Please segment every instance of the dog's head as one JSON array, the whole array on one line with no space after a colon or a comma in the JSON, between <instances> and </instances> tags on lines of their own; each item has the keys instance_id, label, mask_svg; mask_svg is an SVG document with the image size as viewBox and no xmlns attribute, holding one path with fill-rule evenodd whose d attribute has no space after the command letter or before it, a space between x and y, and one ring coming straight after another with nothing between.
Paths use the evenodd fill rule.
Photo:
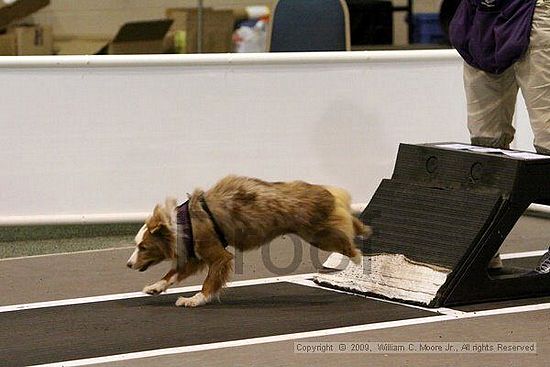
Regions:
<instances>
[{"instance_id":1,"label":"dog's head","mask_svg":"<svg viewBox=\"0 0 550 367\"><path fill-rule=\"evenodd\" d=\"M146 221L135 237L136 248L130 257L127 262L127 266L131 269L142 271L147 270L150 266L155 265L165 260L169 260L175 258L175 219L174 221L176 203L176 199L167 199L164 206L158 205L154 208L153 213Z\"/></svg>"}]
</instances>

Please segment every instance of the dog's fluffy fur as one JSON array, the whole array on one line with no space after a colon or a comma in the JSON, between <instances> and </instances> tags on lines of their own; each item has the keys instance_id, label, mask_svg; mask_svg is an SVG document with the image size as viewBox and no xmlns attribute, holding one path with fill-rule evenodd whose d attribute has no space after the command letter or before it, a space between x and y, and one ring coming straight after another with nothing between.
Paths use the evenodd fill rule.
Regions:
<instances>
[{"instance_id":1,"label":"dog's fluffy fur","mask_svg":"<svg viewBox=\"0 0 550 367\"><path fill-rule=\"evenodd\" d=\"M301 181L285 182L267 182L254 178L227 176L208 191L196 190L190 197L189 205L196 258L188 258L185 267L177 272L176 267L176 232L175 215L176 201L168 198L163 206L158 204L136 237L136 249L128 261L128 267L142 271L165 260L172 260L172 267L163 279L143 289L147 294L159 294L172 285L206 267L208 272L201 291L190 298L180 297L175 305L190 307L202 305L216 297L228 279L232 266L233 255L223 247L214 229L212 221L200 204L199 197L203 196L230 246L243 251L257 248L281 235L293 233L322 250L341 253L357 263L361 261L361 253L353 244L354 237L358 235L367 236L371 229L353 216L350 209L351 197L344 189L310 184Z\"/></svg>"}]
</instances>

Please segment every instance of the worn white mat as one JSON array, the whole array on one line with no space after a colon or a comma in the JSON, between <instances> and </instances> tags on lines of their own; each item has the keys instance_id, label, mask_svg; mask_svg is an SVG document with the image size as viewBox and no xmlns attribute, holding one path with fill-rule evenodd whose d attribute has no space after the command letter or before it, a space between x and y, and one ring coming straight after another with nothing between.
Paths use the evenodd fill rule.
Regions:
<instances>
[{"instance_id":1,"label":"worn white mat","mask_svg":"<svg viewBox=\"0 0 550 367\"><path fill-rule=\"evenodd\" d=\"M327 268L340 270L333 273L324 274L320 273L314 276L314 280L321 284L326 284L363 293L371 293L394 299L410 301L428 305L435 297L438 291L445 282L450 272L449 269L414 262L400 254L383 254L364 256L361 265L356 265L340 254L332 254L323 265Z\"/></svg>"}]
</instances>

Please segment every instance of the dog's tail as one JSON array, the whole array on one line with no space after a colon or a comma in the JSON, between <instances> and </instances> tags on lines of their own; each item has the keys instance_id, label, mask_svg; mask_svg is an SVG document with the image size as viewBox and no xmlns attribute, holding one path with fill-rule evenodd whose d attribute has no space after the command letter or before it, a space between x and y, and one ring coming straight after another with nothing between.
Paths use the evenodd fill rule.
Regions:
<instances>
[{"instance_id":1,"label":"dog's tail","mask_svg":"<svg viewBox=\"0 0 550 367\"><path fill-rule=\"evenodd\" d=\"M367 238L372 234L372 230L371 227L366 225L360 221L357 217L353 216L352 218L354 231L356 236L361 236L366 239Z\"/></svg>"},{"instance_id":2,"label":"dog's tail","mask_svg":"<svg viewBox=\"0 0 550 367\"><path fill-rule=\"evenodd\" d=\"M345 190L341 188L330 186L324 186L324 188L332 194L335 199L335 202L336 206L342 207L350 211L351 213L351 197L349 193Z\"/></svg>"}]
</instances>

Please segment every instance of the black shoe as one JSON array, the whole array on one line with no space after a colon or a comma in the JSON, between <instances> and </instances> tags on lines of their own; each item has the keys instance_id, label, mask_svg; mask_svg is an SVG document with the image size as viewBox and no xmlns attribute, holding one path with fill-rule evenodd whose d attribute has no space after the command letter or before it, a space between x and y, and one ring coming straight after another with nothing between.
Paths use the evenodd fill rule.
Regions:
<instances>
[{"instance_id":1,"label":"black shoe","mask_svg":"<svg viewBox=\"0 0 550 367\"><path fill-rule=\"evenodd\" d=\"M488 269L491 270L500 270L503 268L503 264L500 255L500 253L497 253L491 260L488 265Z\"/></svg>"},{"instance_id":2,"label":"black shoe","mask_svg":"<svg viewBox=\"0 0 550 367\"><path fill-rule=\"evenodd\" d=\"M550 273L550 247L549 249L541 258L538 265L535 269L535 272L539 274L546 274Z\"/></svg>"}]
</instances>

